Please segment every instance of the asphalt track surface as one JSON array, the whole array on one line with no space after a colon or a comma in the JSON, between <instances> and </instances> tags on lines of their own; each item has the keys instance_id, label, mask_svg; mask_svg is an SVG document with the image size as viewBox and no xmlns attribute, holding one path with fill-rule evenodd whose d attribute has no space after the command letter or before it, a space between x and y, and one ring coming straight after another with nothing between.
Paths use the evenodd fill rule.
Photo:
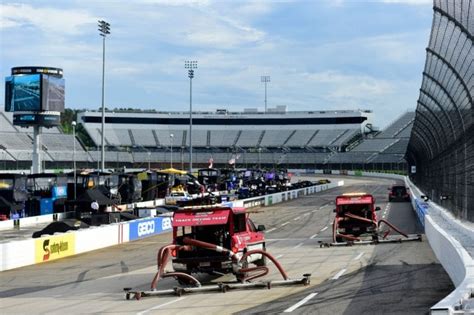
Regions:
<instances>
[{"instance_id":1,"label":"asphalt track surface","mask_svg":"<svg viewBox=\"0 0 474 315\"><path fill-rule=\"evenodd\" d=\"M346 186L269 207L251 215L255 223L266 225L267 250L279 260L291 278L299 278L305 273L312 273L311 284L307 286L298 285L266 289L233 291L225 293L200 293L187 295L143 298L139 301L125 299L124 286L147 291L156 270L156 254L159 248L171 242L171 233L161 235L59 260L0 273L0 314L228 314L232 313L249 314L264 314L290 312L298 314L427 314L431 306L451 292L454 288L449 278L433 254L427 241L390 244L320 248L320 242L331 242L332 221L335 196L345 192L362 191L374 194L381 209L378 213L379 218L383 216L409 234L421 232L409 203L387 203L387 188L395 181L384 179L346 179ZM158 289L168 289L178 285L174 279L163 279L158 285ZM199 280L210 282L232 280L231 276L217 277L203 276ZM273 267L266 279L281 279Z\"/></svg>"}]
</instances>

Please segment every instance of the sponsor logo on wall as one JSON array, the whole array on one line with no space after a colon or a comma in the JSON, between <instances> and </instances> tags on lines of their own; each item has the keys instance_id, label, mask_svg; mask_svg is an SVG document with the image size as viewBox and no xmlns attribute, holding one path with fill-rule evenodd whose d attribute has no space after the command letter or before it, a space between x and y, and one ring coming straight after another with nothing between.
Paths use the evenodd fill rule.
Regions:
<instances>
[{"instance_id":1,"label":"sponsor logo on wall","mask_svg":"<svg viewBox=\"0 0 474 315\"><path fill-rule=\"evenodd\" d=\"M63 235L53 236L46 238L37 239L35 242L35 262L38 263L49 261L69 256L75 254L75 235L72 233L67 233Z\"/></svg>"},{"instance_id":2,"label":"sponsor logo on wall","mask_svg":"<svg viewBox=\"0 0 474 315\"><path fill-rule=\"evenodd\" d=\"M264 206L265 204L265 197L261 197L263 198L260 198L252 200L244 201L243 206L245 208L249 208L253 207Z\"/></svg>"},{"instance_id":3,"label":"sponsor logo on wall","mask_svg":"<svg viewBox=\"0 0 474 315\"><path fill-rule=\"evenodd\" d=\"M134 240L147 237L161 233L168 230L172 230L172 219L168 217L159 217L155 218L137 221L129 223L129 238L131 241Z\"/></svg>"}]
</instances>

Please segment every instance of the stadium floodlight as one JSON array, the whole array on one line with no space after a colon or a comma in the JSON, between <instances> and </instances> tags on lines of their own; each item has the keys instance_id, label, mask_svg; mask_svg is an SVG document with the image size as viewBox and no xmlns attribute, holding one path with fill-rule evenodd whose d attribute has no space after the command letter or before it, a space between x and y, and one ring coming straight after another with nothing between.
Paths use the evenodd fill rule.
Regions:
<instances>
[{"instance_id":1,"label":"stadium floodlight","mask_svg":"<svg viewBox=\"0 0 474 315\"><path fill-rule=\"evenodd\" d=\"M173 141L174 135L172 132L170 135L170 168L173 168Z\"/></svg>"},{"instance_id":2,"label":"stadium floodlight","mask_svg":"<svg viewBox=\"0 0 474 315\"><path fill-rule=\"evenodd\" d=\"M76 121L72 121L73 137L73 164L74 188L74 200L76 200L77 183L76 172L76 145L75 141L76 135Z\"/></svg>"},{"instance_id":3,"label":"stadium floodlight","mask_svg":"<svg viewBox=\"0 0 474 315\"><path fill-rule=\"evenodd\" d=\"M105 39L108 34L110 34L110 24L103 20L99 20L98 25L99 35L103 37L103 41L102 76L102 103L101 108L102 112L101 129L101 170L104 171L105 167L105 159L104 140L105 118L105 109L104 105L105 87Z\"/></svg>"},{"instance_id":4,"label":"stadium floodlight","mask_svg":"<svg viewBox=\"0 0 474 315\"><path fill-rule=\"evenodd\" d=\"M194 77L194 69L197 69L197 61L185 61L185 69L188 69L188 76L190 80L190 105L189 118L190 122L189 123L189 168L190 174L192 171L192 80Z\"/></svg>"},{"instance_id":5,"label":"stadium floodlight","mask_svg":"<svg viewBox=\"0 0 474 315\"><path fill-rule=\"evenodd\" d=\"M261 76L261 82L264 83L265 89L265 101L264 99L265 107L265 111L264 111L266 114L267 110L267 83L270 82L270 76Z\"/></svg>"}]
</instances>

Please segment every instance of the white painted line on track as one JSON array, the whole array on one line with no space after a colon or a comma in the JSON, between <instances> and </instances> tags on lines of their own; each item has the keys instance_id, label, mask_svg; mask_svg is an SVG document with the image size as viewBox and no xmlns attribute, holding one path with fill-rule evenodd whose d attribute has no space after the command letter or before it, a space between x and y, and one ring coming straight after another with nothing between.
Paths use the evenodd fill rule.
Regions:
<instances>
[{"instance_id":1,"label":"white painted line on track","mask_svg":"<svg viewBox=\"0 0 474 315\"><path fill-rule=\"evenodd\" d=\"M296 221L300 219L302 217L299 216L295 218L292 220Z\"/></svg>"},{"instance_id":2,"label":"white painted line on track","mask_svg":"<svg viewBox=\"0 0 474 315\"><path fill-rule=\"evenodd\" d=\"M319 231L322 232L328 229L328 227L326 226Z\"/></svg>"},{"instance_id":3,"label":"white painted line on track","mask_svg":"<svg viewBox=\"0 0 474 315\"><path fill-rule=\"evenodd\" d=\"M311 293L303 299L297 303L283 311L283 312L287 313L292 312L307 302L318 294L319 293Z\"/></svg>"},{"instance_id":4,"label":"white painted line on track","mask_svg":"<svg viewBox=\"0 0 474 315\"><path fill-rule=\"evenodd\" d=\"M176 302L178 302L186 298L184 297L180 297L180 298L170 301L166 303L160 304L148 309L141 312L136 313L136 315L142 315L147 313L153 310L155 310L167 305L172 304Z\"/></svg>"},{"instance_id":5,"label":"white painted line on track","mask_svg":"<svg viewBox=\"0 0 474 315\"><path fill-rule=\"evenodd\" d=\"M303 242L300 243L293 248L296 249L300 247L305 243Z\"/></svg>"},{"instance_id":6,"label":"white painted line on track","mask_svg":"<svg viewBox=\"0 0 474 315\"><path fill-rule=\"evenodd\" d=\"M336 275L335 275L330 279L332 280L336 280L340 277L348 270L345 269L340 270Z\"/></svg>"},{"instance_id":7,"label":"white painted line on track","mask_svg":"<svg viewBox=\"0 0 474 315\"><path fill-rule=\"evenodd\" d=\"M277 259L278 259L284 256L285 255L281 254L279 255L278 255L274 258Z\"/></svg>"},{"instance_id":8,"label":"white painted line on track","mask_svg":"<svg viewBox=\"0 0 474 315\"><path fill-rule=\"evenodd\" d=\"M355 261L360 259L364 254L364 252L360 252L362 253L358 253L360 254L353 259Z\"/></svg>"},{"instance_id":9,"label":"white painted line on track","mask_svg":"<svg viewBox=\"0 0 474 315\"><path fill-rule=\"evenodd\" d=\"M314 212L312 213L319 211L316 209L311 211L312 212Z\"/></svg>"},{"instance_id":10,"label":"white painted line on track","mask_svg":"<svg viewBox=\"0 0 474 315\"><path fill-rule=\"evenodd\" d=\"M307 216L311 214L310 213L307 213L303 214L303 216Z\"/></svg>"},{"instance_id":11,"label":"white painted line on track","mask_svg":"<svg viewBox=\"0 0 474 315\"><path fill-rule=\"evenodd\" d=\"M267 229L266 233L272 232L272 231L276 230L276 228L272 228L268 230Z\"/></svg>"},{"instance_id":12,"label":"white painted line on track","mask_svg":"<svg viewBox=\"0 0 474 315\"><path fill-rule=\"evenodd\" d=\"M314 239L317 235L318 237L318 233L315 234L310 237L310 239Z\"/></svg>"},{"instance_id":13,"label":"white painted line on track","mask_svg":"<svg viewBox=\"0 0 474 315\"><path fill-rule=\"evenodd\" d=\"M284 226L290 223L288 222L284 222L286 223L281 224L281 226Z\"/></svg>"}]
</instances>

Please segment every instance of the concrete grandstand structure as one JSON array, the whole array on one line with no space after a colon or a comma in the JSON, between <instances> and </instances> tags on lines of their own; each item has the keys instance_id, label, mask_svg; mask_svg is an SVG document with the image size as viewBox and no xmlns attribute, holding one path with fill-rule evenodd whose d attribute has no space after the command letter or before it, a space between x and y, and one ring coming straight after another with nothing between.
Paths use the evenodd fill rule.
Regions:
<instances>
[{"instance_id":1,"label":"concrete grandstand structure","mask_svg":"<svg viewBox=\"0 0 474 315\"><path fill-rule=\"evenodd\" d=\"M217 166L224 166L234 160L237 167L247 167L257 165L272 167L278 165L291 168L366 169L406 170L405 153L414 117L412 112L405 113L381 132L374 131L372 113L364 110L354 111L274 112L265 113L251 112L231 112L220 110L216 112L195 112L193 122L193 134L194 162L197 167L206 167L211 157ZM172 153L175 165L185 168L188 160L188 135L189 113L168 112L164 113L134 112L121 113L107 112L105 129L106 163L108 168L131 167L169 167ZM101 117L99 112L80 112L77 119L96 146L86 147L78 140L56 128L44 129L42 138L44 161L47 168L68 168L72 167L74 140L76 144L76 157L79 167L96 167L100 158L100 125ZM0 169L29 169L31 165L32 130L13 126L11 114L0 112L0 138L2 151Z\"/></svg>"},{"instance_id":2,"label":"concrete grandstand structure","mask_svg":"<svg viewBox=\"0 0 474 315\"><path fill-rule=\"evenodd\" d=\"M368 111L352 111L278 112L263 113L253 112L229 112L224 109L216 112L193 112L193 147L200 148L226 149L230 147L271 149L278 148L324 148L331 147L340 151L355 138L359 137L372 122L372 113ZM177 148L187 149L189 142L189 112L166 112L164 113L108 113L106 118L105 139L107 146L158 148L167 148L173 145ZM99 112L83 112L78 115L78 122L84 126L94 142L98 144L101 134L101 117Z\"/></svg>"}]
</instances>

